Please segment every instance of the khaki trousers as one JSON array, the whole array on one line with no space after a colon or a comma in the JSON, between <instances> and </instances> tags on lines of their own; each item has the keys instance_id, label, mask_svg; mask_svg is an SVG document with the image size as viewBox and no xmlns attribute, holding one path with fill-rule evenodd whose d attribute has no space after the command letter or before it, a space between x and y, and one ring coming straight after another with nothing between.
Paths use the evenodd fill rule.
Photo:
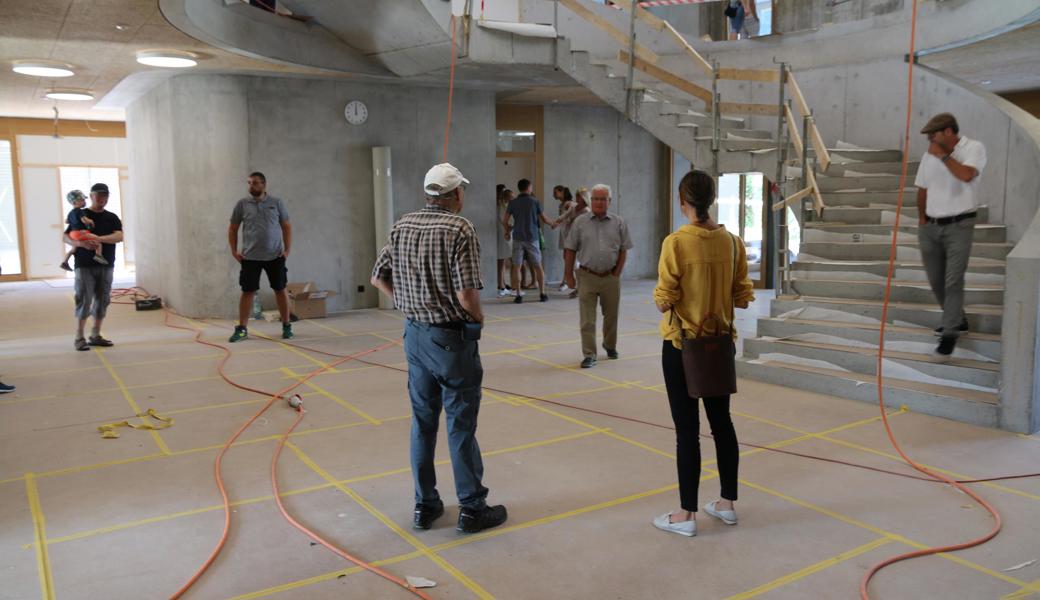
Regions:
<instances>
[{"instance_id":1,"label":"khaki trousers","mask_svg":"<svg viewBox=\"0 0 1040 600\"><path fill-rule=\"evenodd\" d=\"M617 324L620 296L620 278L612 275L601 277L579 270L577 274L580 315L580 327L582 343L582 352L585 357L597 357L596 339L597 300L603 312L603 345L605 349L617 350Z\"/></svg>"}]
</instances>

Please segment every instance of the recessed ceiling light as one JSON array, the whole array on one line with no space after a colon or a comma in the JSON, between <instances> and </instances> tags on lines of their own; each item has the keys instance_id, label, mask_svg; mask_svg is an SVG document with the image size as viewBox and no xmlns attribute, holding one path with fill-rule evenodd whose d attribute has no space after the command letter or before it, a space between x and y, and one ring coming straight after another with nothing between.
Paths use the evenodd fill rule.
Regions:
<instances>
[{"instance_id":1,"label":"recessed ceiling light","mask_svg":"<svg viewBox=\"0 0 1040 600\"><path fill-rule=\"evenodd\" d=\"M126 31L130 29L130 26L126 24L120 23L116 23L115 28L119 31Z\"/></svg>"},{"instance_id":2,"label":"recessed ceiling light","mask_svg":"<svg viewBox=\"0 0 1040 600\"><path fill-rule=\"evenodd\" d=\"M55 100L81 101L94 100L93 94L87 90L70 88L58 88L50 91L45 94L47 98Z\"/></svg>"},{"instance_id":3,"label":"recessed ceiling light","mask_svg":"<svg viewBox=\"0 0 1040 600\"><path fill-rule=\"evenodd\" d=\"M49 77L54 78L74 76L71 65L54 61L40 60L21 60L12 62L12 70L17 73L30 76L39 77Z\"/></svg>"},{"instance_id":4,"label":"recessed ceiling light","mask_svg":"<svg viewBox=\"0 0 1040 600\"><path fill-rule=\"evenodd\" d=\"M168 68L185 68L197 66L197 55L188 52L173 50L149 50L137 52L137 62L149 66Z\"/></svg>"},{"instance_id":5,"label":"recessed ceiling light","mask_svg":"<svg viewBox=\"0 0 1040 600\"><path fill-rule=\"evenodd\" d=\"M513 135L516 137L533 137L536 135L535 132L525 131L518 131Z\"/></svg>"},{"instance_id":6,"label":"recessed ceiling light","mask_svg":"<svg viewBox=\"0 0 1040 600\"><path fill-rule=\"evenodd\" d=\"M983 80L982 82L981 80L981 85L990 85L992 84L992 80Z\"/></svg>"}]
</instances>

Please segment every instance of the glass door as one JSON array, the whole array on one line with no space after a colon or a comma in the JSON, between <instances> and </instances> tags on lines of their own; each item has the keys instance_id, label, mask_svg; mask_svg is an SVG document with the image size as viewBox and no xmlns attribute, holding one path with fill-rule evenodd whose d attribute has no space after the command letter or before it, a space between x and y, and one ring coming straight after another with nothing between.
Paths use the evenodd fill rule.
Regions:
<instances>
[{"instance_id":1,"label":"glass door","mask_svg":"<svg viewBox=\"0 0 1040 600\"><path fill-rule=\"evenodd\" d=\"M718 222L726 226L727 230L739 236L744 242L748 263L748 275L756 288L763 288L768 257L765 256L765 179L762 173L740 173L720 175L718 187Z\"/></svg>"},{"instance_id":2,"label":"glass door","mask_svg":"<svg viewBox=\"0 0 1040 600\"><path fill-rule=\"evenodd\" d=\"M21 236L19 213L19 208L17 204L12 141L7 139L0 139L0 280L21 280L25 278L23 259L24 255Z\"/></svg>"}]
</instances>

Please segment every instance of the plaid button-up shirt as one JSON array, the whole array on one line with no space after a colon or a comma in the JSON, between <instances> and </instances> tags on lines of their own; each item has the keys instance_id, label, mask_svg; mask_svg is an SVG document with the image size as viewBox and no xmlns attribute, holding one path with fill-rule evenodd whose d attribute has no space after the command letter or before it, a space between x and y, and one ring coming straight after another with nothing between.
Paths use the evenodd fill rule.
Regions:
<instances>
[{"instance_id":1,"label":"plaid button-up shirt","mask_svg":"<svg viewBox=\"0 0 1040 600\"><path fill-rule=\"evenodd\" d=\"M470 221L436 205L427 205L424 209L407 214L394 224L387 243L378 254L371 277L392 282L396 307L409 319L432 324L473 320L463 308L456 295L459 290L484 288L480 278L480 246L474 227Z\"/></svg>"}]
</instances>

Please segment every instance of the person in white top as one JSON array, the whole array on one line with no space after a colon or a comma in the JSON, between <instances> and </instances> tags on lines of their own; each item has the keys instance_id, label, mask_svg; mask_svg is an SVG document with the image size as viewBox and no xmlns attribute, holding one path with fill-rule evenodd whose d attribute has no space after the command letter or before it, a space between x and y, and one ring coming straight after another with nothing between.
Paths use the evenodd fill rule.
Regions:
<instances>
[{"instance_id":1,"label":"person in white top","mask_svg":"<svg viewBox=\"0 0 1040 600\"><path fill-rule=\"evenodd\" d=\"M964 280L972 245L974 227L977 215L979 177L986 164L986 151L983 143L960 136L958 122L951 113L941 113L931 118L921 131L927 137L930 144L920 163L914 184L917 188L917 205L919 216L919 246L930 286L942 310L941 326L935 330L941 337L935 352L941 356L952 355L959 334L969 329L964 309Z\"/></svg>"}]
</instances>

